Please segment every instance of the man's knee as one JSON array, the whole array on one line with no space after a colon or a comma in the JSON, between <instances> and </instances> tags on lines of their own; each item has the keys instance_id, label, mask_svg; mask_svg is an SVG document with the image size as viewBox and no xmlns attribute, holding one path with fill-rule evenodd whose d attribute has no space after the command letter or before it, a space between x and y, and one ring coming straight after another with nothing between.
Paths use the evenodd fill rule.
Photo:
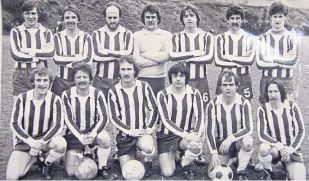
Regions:
<instances>
[{"instance_id":1,"label":"man's knee","mask_svg":"<svg viewBox=\"0 0 309 181\"><path fill-rule=\"evenodd\" d=\"M165 177L170 177L174 175L175 170L173 168L169 167L165 167L164 169L161 169L162 175Z\"/></svg>"},{"instance_id":2,"label":"man's knee","mask_svg":"<svg viewBox=\"0 0 309 181\"><path fill-rule=\"evenodd\" d=\"M271 146L269 144L263 143L262 143L259 148L259 155L263 157L265 157L269 155L271 150Z\"/></svg>"},{"instance_id":3,"label":"man's knee","mask_svg":"<svg viewBox=\"0 0 309 181\"><path fill-rule=\"evenodd\" d=\"M289 166L287 166L289 174L289 178L292 180L306 180L306 169L304 164L303 163L293 162L295 163L291 162Z\"/></svg>"},{"instance_id":4,"label":"man's knee","mask_svg":"<svg viewBox=\"0 0 309 181\"><path fill-rule=\"evenodd\" d=\"M154 145L152 136L150 135L144 135L146 136L142 136L139 141L139 148L144 152L147 154L151 154L152 153L154 149Z\"/></svg>"},{"instance_id":5,"label":"man's knee","mask_svg":"<svg viewBox=\"0 0 309 181\"><path fill-rule=\"evenodd\" d=\"M248 136L244 137L241 141L241 149L246 152L250 152L252 150L253 146L253 140L252 136Z\"/></svg>"},{"instance_id":6,"label":"man's knee","mask_svg":"<svg viewBox=\"0 0 309 181\"><path fill-rule=\"evenodd\" d=\"M111 146L110 136L108 132L104 130L102 131L97 135L96 139L97 143L99 146L100 147L106 149L110 148Z\"/></svg>"},{"instance_id":7,"label":"man's knee","mask_svg":"<svg viewBox=\"0 0 309 181\"><path fill-rule=\"evenodd\" d=\"M65 152L67 147L67 143L65 139L61 136L57 136L53 138L52 139L50 143L50 144L51 150L52 148L55 152L59 153L63 153Z\"/></svg>"}]
</instances>

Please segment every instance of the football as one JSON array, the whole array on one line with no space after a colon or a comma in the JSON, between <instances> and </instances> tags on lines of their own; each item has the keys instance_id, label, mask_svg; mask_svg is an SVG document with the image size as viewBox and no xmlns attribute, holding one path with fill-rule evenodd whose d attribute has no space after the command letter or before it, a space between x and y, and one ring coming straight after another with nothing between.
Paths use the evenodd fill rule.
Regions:
<instances>
[{"instance_id":1,"label":"football","mask_svg":"<svg viewBox=\"0 0 309 181\"><path fill-rule=\"evenodd\" d=\"M212 180L232 180L233 178L233 172L231 168L229 166L225 165L222 164L222 165L217 166L212 168L209 173L209 178Z\"/></svg>"},{"instance_id":2,"label":"football","mask_svg":"<svg viewBox=\"0 0 309 181\"><path fill-rule=\"evenodd\" d=\"M89 180L95 178L97 174L98 170L98 168L96 162L90 158L86 157L83 157L77 161L74 166L74 174L77 179L82 180Z\"/></svg>"},{"instance_id":3,"label":"football","mask_svg":"<svg viewBox=\"0 0 309 181\"><path fill-rule=\"evenodd\" d=\"M123 177L127 180L141 180L143 177L145 173L145 169L142 163L136 160L131 160L126 163L125 163L123 167L122 172Z\"/></svg>"}]
</instances>

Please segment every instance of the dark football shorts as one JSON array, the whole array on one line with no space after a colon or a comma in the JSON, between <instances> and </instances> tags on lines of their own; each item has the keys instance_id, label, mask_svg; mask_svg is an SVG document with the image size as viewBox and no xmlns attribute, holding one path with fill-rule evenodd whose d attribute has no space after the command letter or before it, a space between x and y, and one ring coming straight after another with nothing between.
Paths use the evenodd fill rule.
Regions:
<instances>
[{"instance_id":1,"label":"dark football shorts","mask_svg":"<svg viewBox=\"0 0 309 181\"><path fill-rule=\"evenodd\" d=\"M208 83L207 77L205 77L203 78L191 80L188 81L188 84L192 87L198 89L201 95L203 102L203 106L205 109L207 105L210 101L210 95Z\"/></svg>"},{"instance_id":2,"label":"dark football shorts","mask_svg":"<svg viewBox=\"0 0 309 181\"><path fill-rule=\"evenodd\" d=\"M113 79L103 78L98 76L94 76L93 83L93 87L94 87L102 91L106 99L107 101L108 99L108 93L109 89L119 82L119 79Z\"/></svg>"},{"instance_id":3,"label":"dark football shorts","mask_svg":"<svg viewBox=\"0 0 309 181\"><path fill-rule=\"evenodd\" d=\"M134 137L127 135L122 132L119 132L116 137L116 141L117 143L116 145L118 149L118 155L119 157L125 155L131 155L135 153L137 149L137 147L136 145L139 139L138 137Z\"/></svg>"},{"instance_id":4,"label":"dark football shorts","mask_svg":"<svg viewBox=\"0 0 309 181\"><path fill-rule=\"evenodd\" d=\"M235 141L231 144L228 150L228 153L223 153L219 151L219 149L221 145L224 140L220 140L216 142L217 149L219 154L225 155L229 155L231 159L232 158L235 158L237 156L238 150L236 146L236 143L238 142Z\"/></svg>"},{"instance_id":5,"label":"dark football shorts","mask_svg":"<svg viewBox=\"0 0 309 181\"><path fill-rule=\"evenodd\" d=\"M166 153L171 152L177 152L175 151L179 150L179 144L182 139L180 136L176 135L168 135L161 133L157 133L157 138L158 154Z\"/></svg>"},{"instance_id":6,"label":"dark football shorts","mask_svg":"<svg viewBox=\"0 0 309 181\"><path fill-rule=\"evenodd\" d=\"M35 69L30 68L28 69L16 69L13 74L13 96L17 96L22 93L25 92L29 91L29 90L33 89L33 85L30 81L30 73Z\"/></svg>"},{"instance_id":7,"label":"dark football shorts","mask_svg":"<svg viewBox=\"0 0 309 181\"><path fill-rule=\"evenodd\" d=\"M71 80L63 79L58 77L58 76L54 76L56 77L54 78L51 90L52 92L61 97L62 93L66 90L69 89L75 85L73 81Z\"/></svg>"}]
</instances>

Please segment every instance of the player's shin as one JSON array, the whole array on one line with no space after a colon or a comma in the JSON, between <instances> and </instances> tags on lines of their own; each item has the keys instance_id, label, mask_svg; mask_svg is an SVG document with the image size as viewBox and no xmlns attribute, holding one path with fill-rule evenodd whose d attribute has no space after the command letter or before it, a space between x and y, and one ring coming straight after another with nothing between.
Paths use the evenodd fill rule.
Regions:
<instances>
[{"instance_id":1,"label":"player's shin","mask_svg":"<svg viewBox=\"0 0 309 181\"><path fill-rule=\"evenodd\" d=\"M111 151L111 147L107 148L98 147L97 153L98 159L98 166L100 170L103 166L107 166L108 157L109 157Z\"/></svg>"},{"instance_id":2,"label":"player's shin","mask_svg":"<svg viewBox=\"0 0 309 181\"><path fill-rule=\"evenodd\" d=\"M253 150L249 151L245 151L241 149L238 154L238 162L239 162L238 166L237 171L241 171L245 170L251 158Z\"/></svg>"},{"instance_id":3,"label":"player's shin","mask_svg":"<svg viewBox=\"0 0 309 181\"><path fill-rule=\"evenodd\" d=\"M196 160L201 153L202 153L202 147L200 143L196 141L191 141L189 144L188 148L185 152L184 156L181 162L182 167L183 167L192 163L192 161Z\"/></svg>"},{"instance_id":4,"label":"player's shin","mask_svg":"<svg viewBox=\"0 0 309 181\"><path fill-rule=\"evenodd\" d=\"M60 159L63 155L64 157L65 151L61 152L57 152L53 149L49 151L48 155L45 160L45 164L50 164L55 162L59 160L60 160Z\"/></svg>"},{"instance_id":5,"label":"player's shin","mask_svg":"<svg viewBox=\"0 0 309 181\"><path fill-rule=\"evenodd\" d=\"M259 154L258 158L262 165L264 169L268 169L272 171L272 165L271 161L272 163L272 158L271 154L268 155L263 157L260 155Z\"/></svg>"}]
</instances>

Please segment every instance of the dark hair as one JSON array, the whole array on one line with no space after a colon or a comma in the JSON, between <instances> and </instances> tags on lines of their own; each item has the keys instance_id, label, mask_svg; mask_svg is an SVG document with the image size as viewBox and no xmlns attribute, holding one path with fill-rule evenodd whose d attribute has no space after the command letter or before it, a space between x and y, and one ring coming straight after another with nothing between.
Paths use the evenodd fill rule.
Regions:
<instances>
[{"instance_id":1,"label":"dark hair","mask_svg":"<svg viewBox=\"0 0 309 181\"><path fill-rule=\"evenodd\" d=\"M229 20L230 16L235 15L240 15L242 20L245 18L244 11L242 7L238 5L234 5L230 6L227 10L226 15L226 19Z\"/></svg>"},{"instance_id":2,"label":"dark hair","mask_svg":"<svg viewBox=\"0 0 309 181\"><path fill-rule=\"evenodd\" d=\"M121 7L118 3L114 2L111 2L107 4L106 5L103 10L103 14L105 18L106 16L106 12L107 8L112 6L116 7L119 11L119 17L122 17L122 11Z\"/></svg>"},{"instance_id":3,"label":"dark hair","mask_svg":"<svg viewBox=\"0 0 309 181\"><path fill-rule=\"evenodd\" d=\"M53 80L53 76L51 72L48 68L44 67L40 67L35 69L30 73L30 82L33 83L34 83L36 73L37 74L40 76L49 76L49 78L50 84Z\"/></svg>"},{"instance_id":4,"label":"dark hair","mask_svg":"<svg viewBox=\"0 0 309 181\"><path fill-rule=\"evenodd\" d=\"M145 13L148 12L152 13L156 13L158 20L158 25L161 21L161 16L159 8L155 5L153 4L149 4L145 6L142 11L141 18L142 23L145 24Z\"/></svg>"},{"instance_id":5,"label":"dark hair","mask_svg":"<svg viewBox=\"0 0 309 181\"><path fill-rule=\"evenodd\" d=\"M272 84L276 84L280 93L281 98L281 102L285 102L284 101L286 98L286 93L285 88L283 82L276 78L271 79L268 83L267 81L264 94L264 99L265 97L266 102L269 102L268 91L268 87Z\"/></svg>"},{"instance_id":6,"label":"dark hair","mask_svg":"<svg viewBox=\"0 0 309 181\"><path fill-rule=\"evenodd\" d=\"M275 14L281 14L281 13L285 15L283 16L287 16L288 14L288 9L282 2L276 1L272 3L269 9L269 16L271 16Z\"/></svg>"},{"instance_id":7,"label":"dark hair","mask_svg":"<svg viewBox=\"0 0 309 181\"><path fill-rule=\"evenodd\" d=\"M199 26L200 19L198 11L196 7L190 4L186 5L182 8L180 15L180 20L182 23L184 27L184 25L183 18L187 10L188 11L189 11L195 14L197 18L197 26Z\"/></svg>"},{"instance_id":8,"label":"dark hair","mask_svg":"<svg viewBox=\"0 0 309 181\"><path fill-rule=\"evenodd\" d=\"M185 75L185 84L187 84L189 79L189 69L186 65L185 63L178 63L174 65L169 69L168 74L168 76L170 84L172 84L172 74L176 74L180 73L184 75Z\"/></svg>"},{"instance_id":9,"label":"dark hair","mask_svg":"<svg viewBox=\"0 0 309 181\"><path fill-rule=\"evenodd\" d=\"M29 1L25 1L23 4L21 8L22 13L26 11L30 11L34 9L35 8L37 8L37 12L40 17L41 11L40 6L38 1L28 0Z\"/></svg>"},{"instance_id":10,"label":"dark hair","mask_svg":"<svg viewBox=\"0 0 309 181\"><path fill-rule=\"evenodd\" d=\"M80 62L76 64L73 67L72 71L73 81L75 78L75 74L78 73L76 72L80 70L84 72L88 73L90 81L92 81L93 80L92 69L90 65L84 62Z\"/></svg>"},{"instance_id":11,"label":"dark hair","mask_svg":"<svg viewBox=\"0 0 309 181\"><path fill-rule=\"evenodd\" d=\"M69 5L65 7L64 8L62 11L62 21L64 21L64 16L65 12L70 11L75 12L73 13L77 13L76 14L79 22L81 20L80 17L79 11L77 7L74 5Z\"/></svg>"},{"instance_id":12,"label":"dark hair","mask_svg":"<svg viewBox=\"0 0 309 181\"><path fill-rule=\"evenodd\" d=\"M240 82L240 79L238 75L231 71L222 71L219 76L218 79L218 84L221 88L222 84L222 81L224 77L226 81L232 81L232 77L234 77L235 85L238 86L239 86Z\"/></svg>"},{"instance_id":13,"label":"dark hair","mask_svg":"<svg viewBox=\"0 0 309 181\"><path fill-rule=\"evenodd\" d=\"M135 72L134 75L135 79L138 75L140 70L138 66L135 64L134 57L131 55L124 55L126 56L121 56L119 59L118 64L118 68L117 68L119 71L117 72L120 72L120 66L121 63L128 62L129 64L133 64L133 68ZM120 73L119 76L120 78Z\"/></svg>"}]
</instances>

